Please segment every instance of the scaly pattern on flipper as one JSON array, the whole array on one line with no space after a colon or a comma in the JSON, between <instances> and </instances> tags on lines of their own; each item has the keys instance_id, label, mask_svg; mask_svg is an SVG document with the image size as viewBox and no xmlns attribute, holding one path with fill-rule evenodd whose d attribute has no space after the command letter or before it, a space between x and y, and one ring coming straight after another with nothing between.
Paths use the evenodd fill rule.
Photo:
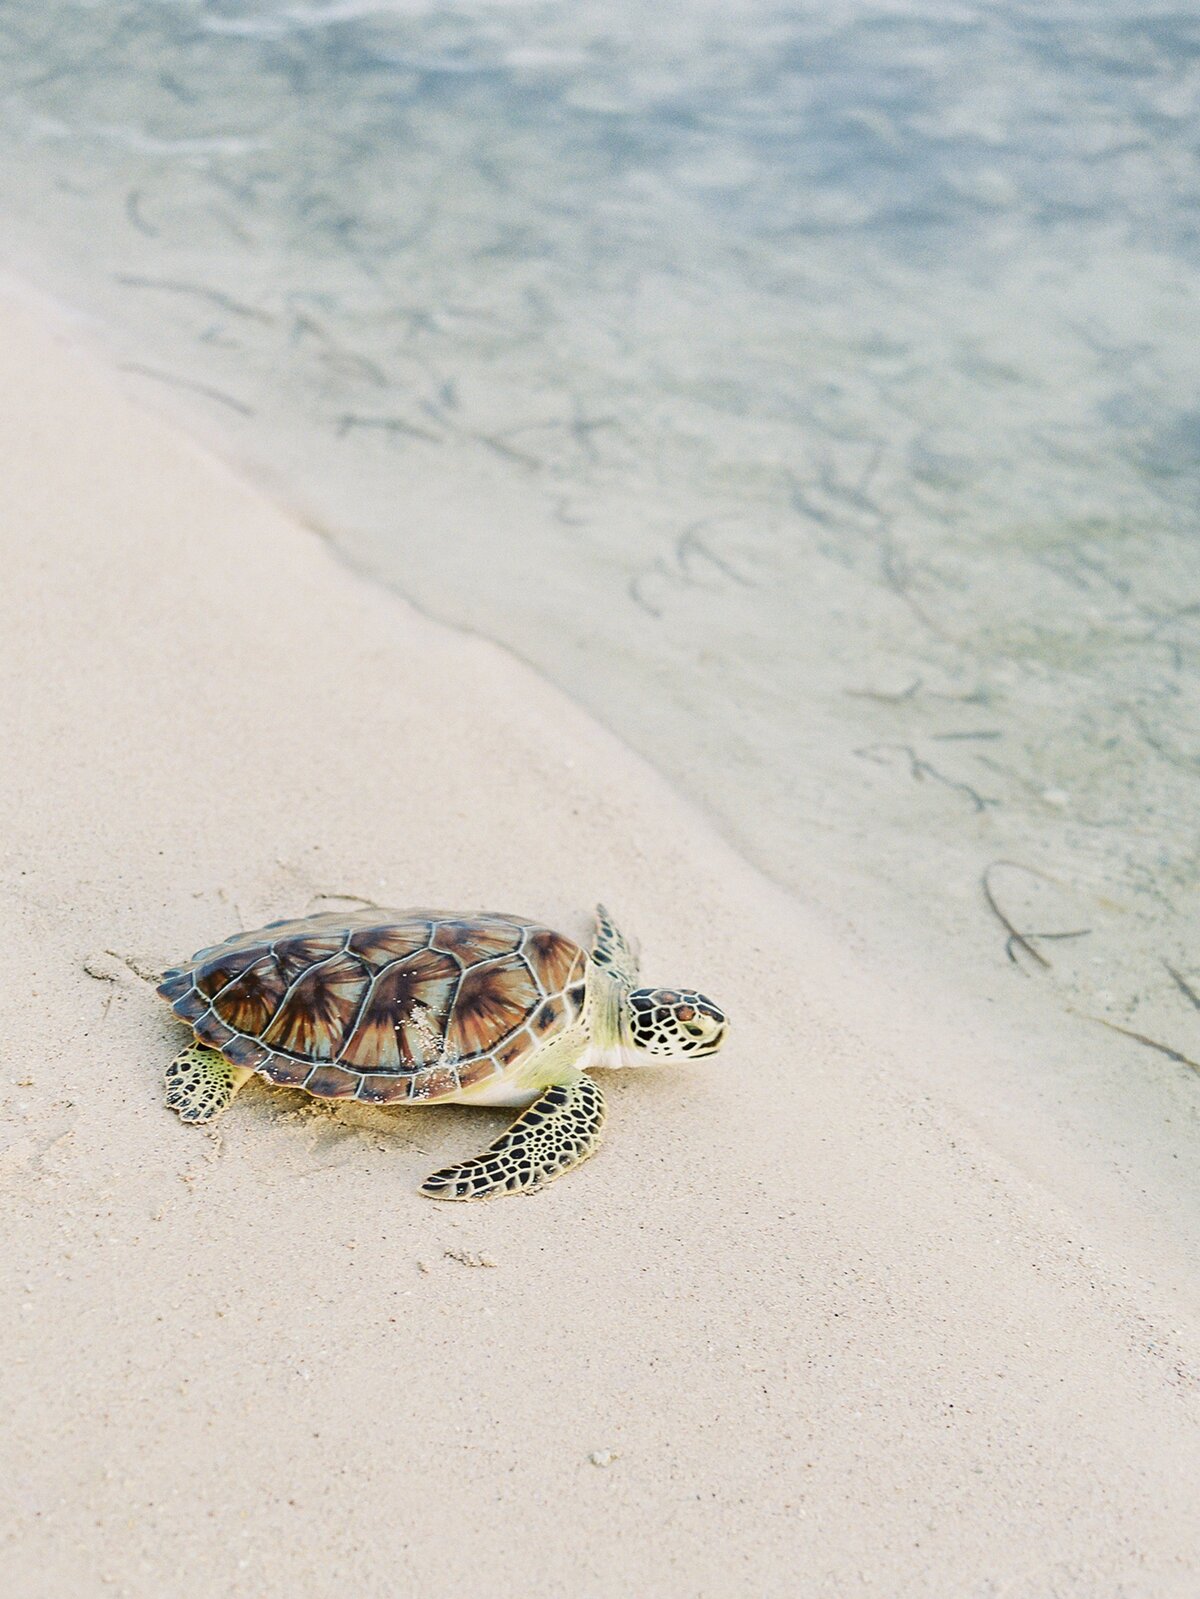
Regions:
<instances>
[{"instance_id":1,"label":"scaly pattern on flipper","mask_svg":"<svg viewBox=\"0 0 1200 1599\"><path fill-rule=\"evenodd\" d=\"M227 1108L237 1091L253 1072L247 1069L235 1067L218 1052L194 1042L183 1049L168 1065L165 1075L167 1106L175 1110L184 1122L201 1123L210 1121Z\"/></svg>"},{"instance_id":2,"label":"scaly pattern on flipper","mask_svg":"<svg viewBox=\"0 0 1200 1599\"><path fill-rule=\"evenodd\" d=\"M634 987L638 976L639 964L637 951L619 930L605 906L598 903L595 914L596 925L591 957L594 963L607 972L626 989Z\"/></svg>"},{"instance_id":3,"label":"scaly pattern on flipper","mask_svg":"<svg viewBox=\"0 0 1200 1599\"><path fill-rule=\"evenodd\" d=\"M457 1201L489 1198L502 1193L534 1191L592 1155L599 1146L606 1108L600 1090L587 1076L577 1074L548 1088L497 1141L475 1158L437 1171L422 1184L421 1192L431 1198Z\"/></svg>"}]
</instances>

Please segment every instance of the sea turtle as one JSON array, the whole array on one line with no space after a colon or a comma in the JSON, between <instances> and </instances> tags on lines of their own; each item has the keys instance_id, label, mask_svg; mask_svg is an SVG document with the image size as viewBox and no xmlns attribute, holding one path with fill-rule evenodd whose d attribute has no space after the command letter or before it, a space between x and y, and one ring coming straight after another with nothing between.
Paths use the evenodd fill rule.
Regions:
<instances>
[{"instance_id":1,"label":"sea turtle","mask_svg":"<svg viewBox=\"0 0 1200 1599\"><path fill-rule=\"evenodd\" d=\"M722 1045L728 1028L723 1011L697 991L637 987L637 956L600 905L590 957L576 942L536 922L505 914L464 915L430 910L387 911L371 908L276 922L200 951L185 965L165 971L158 990L195 1036L166 1069L167 1103L187 1122L207 1122L224 1110L252 1074L323 1098L383 1105L447 1102L523 1107L523 1114L483 1153L430 1175L420 1190L434 1199L465 1200L536 1189L596 1152L605 1115L604 1099L587 1070L708 1057Z\"/></svg>"}]
</instances>

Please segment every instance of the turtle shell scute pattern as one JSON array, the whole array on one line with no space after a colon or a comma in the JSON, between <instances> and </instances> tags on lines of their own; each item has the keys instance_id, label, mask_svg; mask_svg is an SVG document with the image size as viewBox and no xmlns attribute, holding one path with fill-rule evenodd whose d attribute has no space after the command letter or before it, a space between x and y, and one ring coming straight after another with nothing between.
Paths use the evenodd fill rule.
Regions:
<instances>
[{"instance_id":1,"label":"turtle shell scute pattern","mask_svg":"<svg viewBox=\"0 0 1200 1599\"><path fill-rule=\"evenodd\" d=\"M510 914L469 916L423 909L396 912L367 908L275 923L202 950L190 962L166 972L158 990L203 1042L273 1081L329 1099L356 1098L368 1104L429 1103L507 1076L536 1048L576 1021L583 1009L587 958L577 943L547 928Z\"/></svg>"}]
</instances>

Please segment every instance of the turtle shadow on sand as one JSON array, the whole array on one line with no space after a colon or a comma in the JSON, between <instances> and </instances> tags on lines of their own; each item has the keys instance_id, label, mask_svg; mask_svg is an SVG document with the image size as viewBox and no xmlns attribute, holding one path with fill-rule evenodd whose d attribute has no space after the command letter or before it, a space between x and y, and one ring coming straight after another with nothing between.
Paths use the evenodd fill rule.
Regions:
<instances>
[{"instance_id":1,"label":"turtle shadow on sand","mask_svg":"<svg viewBox=\"0 0 1200 1599\"><path fill-rule=\"evenodd\" d=\"M295 1175L302 1181L317 1173L353 1163L364 1146L372 1151L406 1157L410 1154L435 1159L459 1146L470 1147L478 1139L481 1123L479 1112L460 1106L412 1107L407 1115L353 1101L341 1103L321 1100L298 1091L269 1089L265 1084L248 1085L255 1114L263 1114L270 1123L301 1140L311 1168ZM497 1132L503 1125L502 1115L496 1121ZM490 1130L493 1118L486 1118L485 1124Z\"/></svg>"}]
</instances>

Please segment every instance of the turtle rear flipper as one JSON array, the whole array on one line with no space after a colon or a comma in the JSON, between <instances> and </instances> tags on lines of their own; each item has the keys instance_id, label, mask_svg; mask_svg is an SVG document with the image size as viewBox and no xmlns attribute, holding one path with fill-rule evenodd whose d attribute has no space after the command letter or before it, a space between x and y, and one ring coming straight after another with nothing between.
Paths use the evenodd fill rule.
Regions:
<instances>
[{"instance_id":1,"label":"turtle rear flipper","mask_svg":"<svg viewBox=\"0 0 1200 1599\"><path fill-rule=\"evenodd\" d=\"M438 1171L426 1180L420 1191L430 1198L458 1201L489 1198L501 1193L534 1191L592 1155L599 1146L606 1110L600 1090L588 1076L577 1073L550 1087L487 1149L472 1159Z\"/></svg>"},{"instance_id":2,"label":"turtle rear flipper","mask_svg":"<svg viewBox=\"0 0 1200 1599\"><path fill-rule=\"evenodd\" d=\"M218 1052L192 1041L171 1061L165 1072L166 1104L177 1112L182 1120L189 1123L200 1123L212 1120L227 1108L238 1091L253 1073L251 1069L236 1067Z\"/></svg>"}]
</instances>

